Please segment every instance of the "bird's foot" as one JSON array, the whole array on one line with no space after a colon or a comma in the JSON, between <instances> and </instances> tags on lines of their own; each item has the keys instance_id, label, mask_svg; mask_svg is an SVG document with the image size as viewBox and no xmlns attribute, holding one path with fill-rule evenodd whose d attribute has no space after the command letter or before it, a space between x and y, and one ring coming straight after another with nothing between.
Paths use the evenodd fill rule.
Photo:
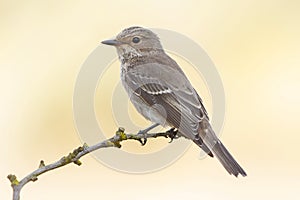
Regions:
<instances>
[{"instance_id":1,"label":"bird's foot","mask_svg":"<svg viewBox=\"0 0 300 200\"><path fill-rule=\"evenodd\" d=\"M146 144L147 140L147 132L149 131L145 131L145 128L144 130L140 130L138 133L138 135L142 135L144 137L139 139L139 140L142 146L144 146Z\"/></svg>"},{"instance_id":2,"label":"bird's foot","mask_svg":"<svg viewBox=\"0 0 300 200\"><path fill-rule=\"evenodd\" d=\"M160 124L155 123L157 124L154 124L143 130L140 130L138 133L138 135L143 135L143 141L142 139L138 141L142 142L141 143L143 147L146 143L147 141L147 133L151 130L158 126Z\"/></svg>"},{"instance_id":3,"label":"bird's foot","mask_svg":"<svg viewBox=\"0 0 300 200\"><path fill-rule=\"evenodd\" d=\"M167 131L168 135L168 136L171 140L168 142L170 143L174 140L172 139L176 139L180 137L177 135L178 131L178 130L174 128L171 128L171 129Z\"/></svg>"}]
</instances>

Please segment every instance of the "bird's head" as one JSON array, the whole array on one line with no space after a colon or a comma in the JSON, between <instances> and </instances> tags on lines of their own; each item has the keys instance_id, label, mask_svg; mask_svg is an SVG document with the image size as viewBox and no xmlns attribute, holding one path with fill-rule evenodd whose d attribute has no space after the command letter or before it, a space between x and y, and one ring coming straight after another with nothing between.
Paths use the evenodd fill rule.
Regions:
<instances>
[{"instance_id":1,"label":"bird's head","mask_svg":"<svg viewBox=\"0 0 300 200\"><path fill-rule=\"evenodd\" d=\"M125 29L120 33L117 35L115 39L108 40L102 41L103 44L115 46L117 50L119 57L120 58L121 58L126 55L127 56L135 57L136 56L140 56L158 51L163 51L162 45L161 44L157 35L151 31L151 30L140 27L134 26L135 27L130 27Z\"/></svg>"}]
</instances>

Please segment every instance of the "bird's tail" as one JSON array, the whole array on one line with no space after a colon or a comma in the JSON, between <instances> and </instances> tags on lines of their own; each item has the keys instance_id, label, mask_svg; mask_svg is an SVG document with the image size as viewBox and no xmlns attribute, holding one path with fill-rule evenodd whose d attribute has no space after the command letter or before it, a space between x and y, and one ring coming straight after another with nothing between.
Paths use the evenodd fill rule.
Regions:
<instances>
[{"instance_id":1,"label":"bird's tail","mask_svg":"<svg viewBox=\"0 0 300 200\"><path fill-rule=\"evenodd\" d=\"M214 154L224 167L230 175L231 174L232 174L237 177L240 173L243 177L244 176L248 175L246 173L233 157L219 139L218 141L214 146L212 149L213 154Z\"/></svg>"},{"instance_id":2,"label":"bird's tail","mask_svg":"<svg viewBox=\"0 0 300 200\"><path fill-rule=\"evenodd\" d=\"M229 174L232 174L237 177L240 173L243 176L247 176L246 172L241 167L229 152L219 139L218 139L210 125L208 121L207 123L203 122L206 124L200 124L199 130L199 134L200 138L202 138L204 144L211 152L218 159ZM201 147L198 143L194 141L197 145ZM203 143L202 146L203 148Z\"/></svg>"}]
</instances>

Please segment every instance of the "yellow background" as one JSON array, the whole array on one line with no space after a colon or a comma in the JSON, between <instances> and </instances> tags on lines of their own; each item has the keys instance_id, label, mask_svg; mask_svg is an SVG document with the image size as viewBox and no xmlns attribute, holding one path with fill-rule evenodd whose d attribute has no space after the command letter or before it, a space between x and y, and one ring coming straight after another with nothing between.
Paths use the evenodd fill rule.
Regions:
<instances>
[{"instance_id":1,"label":"yellow background","mask_svg":"<svg viewBox=\"0 0 300 200\"><path fill-rule=\"evenodd\" d=\"M44 159L46 163L53 162L80 144L73 119L72 106L72 98L74 86L81 64L103 39L110 38L126 27L136 25L174 30L191 38L204 48L216 65L224 85L226 97L226 118L221 139L248 173L248 177L237 179L228 175L219 163L214 159L198 160L199 150L194 145L174 164L158 172L141 175L133 175L118 172L105 167L89 156L82 159L83 164L80 168L73 164L41 176L37 182L26 185L22 192L22 199L101 199L241 199L296 199L299 194L300 182L300 135L299 121L300 107L300 75L300 5L299 1L233 1L161 1L130 1L103 1L0 1L0 131L1 135L0 148L1 159L0 172L0 199L11 199L11 191L10 184L6 177L9 173L15 173L20 179L37 167L40 159ZM136 148L143 148L136 144Z\"/></svg>"}]
</instances>

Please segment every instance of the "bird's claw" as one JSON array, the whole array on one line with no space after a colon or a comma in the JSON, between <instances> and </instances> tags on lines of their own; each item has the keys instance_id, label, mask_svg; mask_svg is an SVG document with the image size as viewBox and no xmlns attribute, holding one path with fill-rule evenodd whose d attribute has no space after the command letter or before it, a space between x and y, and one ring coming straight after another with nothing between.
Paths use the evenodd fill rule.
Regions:
<instances>
[{"instance_id":1,"label":"bird's claw","mask_svg":"<svg viewBox=\"0 0 300 200\"><path fill-rule=\"evenodd\" d=\"M171 129L167 131L168 135L168 136L171 140L170 139L169 143L173 142L173 140L178 138L178 134L177 136L178 130L176 129L175 131L175 128L171 128Z\"/></svg>"},{"instance_id":2,"label":"bird's claw","mask_svg":"<svg viewBox=\"0 0 300 200\"><path fill-rule=\"evenodd\" d=\"M138 139L142 145L143 146L146 144L147 140L147 133L151 130L158 126L160 124L156 123L154 124L153 124L147 128L143 130L140 130L138 133L138 135L142 135L144 137L141 137Z\"/></svg>"},{"instance_id":3,"label":"bird's claw","mask_svg":"<svg viewBox=\"0 0 300 200\"><path fill-rule=\"evenodd\" d=\"M141 138L141 143L143 147L146 143L147 141L147 138L143 138L143 141Z\"/></svg>"},{"instance_id":4,"label":"bird's claw","mask_svg":"<svg viewBox=\"0 0 300 200\"><path fill-rule=\"evenodd\" d=\"M147 140L145 142L145 138L135 138L135 140L139 141L143 147L145 145Z\"/></svg>"},{"instance_id":5,"label":"bird's claw","mask_svg":"<svg viewBox=\"0 0 300 200\"><path fill-rule=\"evenodd\" d=\"M144 138L139 138L138 140L141 144L143 147L145 145L147 141L147 137L146 136L148 131L142 130L141 129L138 133L138 135L142 135L143 137Z\"/></svg>"}]
</instances>

